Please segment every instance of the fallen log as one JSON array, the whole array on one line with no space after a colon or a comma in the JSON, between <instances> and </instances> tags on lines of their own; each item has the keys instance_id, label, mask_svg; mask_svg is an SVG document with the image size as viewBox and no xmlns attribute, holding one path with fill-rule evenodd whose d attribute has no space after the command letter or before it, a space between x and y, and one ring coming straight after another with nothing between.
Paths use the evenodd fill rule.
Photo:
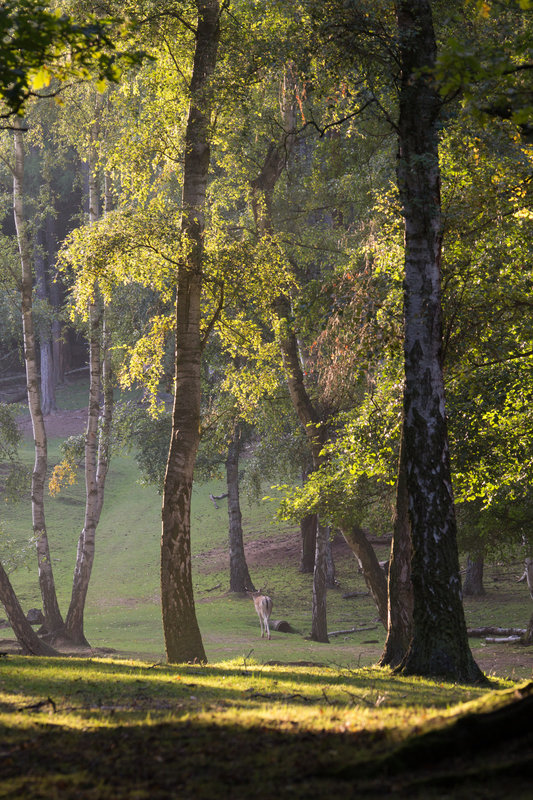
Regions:
<instances>
[{"instance_id":1,"label":"fallen log","mask_svg":"<svg viewBox=\"0 0 533 800\"><path fill-rule=\"evenodd\" d=\"M516 628L505 628L490 626L486 627L467 629L468 636L482 638L487 636L504 637L512 637L510 636L520 637L526 633L526 629Z\"/></svg>"},{"instance_id":2,"label":"fallen log","mask_svg":"<svg viewBox=\"0 0 533 800\"><path fill-rule=\"evenodd\" d=\"M349 599L357 597L365 597L370 596L370 592L365 592L356 591L352 592L346 593L342 595L342 599Z\"/></svg>"},{"instance_id":3,"label":"fallen log","mask_svg":"<svg viewBox=\"0 0 533 800\"><path fill-rule=\"evenodd\" d=\"M486 637L485 640L488 643L513 643L522 641L522 636L513 635L514 636L502 637Z\"/></svg>"}]
</instances>

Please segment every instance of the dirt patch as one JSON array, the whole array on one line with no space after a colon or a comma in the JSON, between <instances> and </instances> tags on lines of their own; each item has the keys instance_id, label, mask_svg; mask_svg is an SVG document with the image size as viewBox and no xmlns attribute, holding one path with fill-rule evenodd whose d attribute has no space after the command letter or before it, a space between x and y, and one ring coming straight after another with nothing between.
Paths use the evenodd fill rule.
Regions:
<instances>
[{"instance_id":1,"label":"dirt patch","mask_svg":"<svg viewBox=\"0 0 533 800\"><path fill-rule=\"evenodd\" d=\"M301 555L301 545L299 537L293 532L255 540L249 537L245 539L246 560L249 567L256 567L265 568L282 564L292 568L298 568ZM229 568L229 556L227 547L222 547L203 552L193 557L199 562L196 566L200 573L207 574L220 571ZM344 539L338 538L332 544L334 561L350 556L351 552Z\"/></svg>"},{"instance_id":2,"label":"dirt patch","mask_svg":"<svg viewBox=\"0 0 533 800\"><path fill-rule=\"evenodd\" d=\"M44 417L46 432L48 437L53 438L66 438L70 436L77 435L85 432L87 421L87 408L74 410L62 410L54 412ZM17 419L18 426L24 437L27 438L32 438L32 426L31 419L29 415Z\"/></svg>"}]
</instances>

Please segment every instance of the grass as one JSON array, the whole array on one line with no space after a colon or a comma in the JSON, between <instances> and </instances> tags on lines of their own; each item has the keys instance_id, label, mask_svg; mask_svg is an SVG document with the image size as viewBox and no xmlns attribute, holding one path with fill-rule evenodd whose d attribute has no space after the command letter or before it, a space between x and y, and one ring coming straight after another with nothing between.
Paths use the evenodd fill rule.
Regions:
<instances>
[{"instance_id":1,"label":"grass","mask_svg":"<svg viewBox=\"0 0 533 800\"><path fill-rule=\"evenodd\" d=\"M382 651L385 634L369 596L343 600L343 592L366 590L352 556L340 545L335 546L339 588L328 592L328 630L367 628L358 633L332 637L329 645L309 641L312 577L298 572L297 530L272 522L272 506L250 506L243 500L243 524L251 574L256 585L266 587L274 600L273 619L285 619L299 632L291 634L274 633L271 641L259 639L259 625L251 601L230 595L228 588L226 507L215 508L208 495L223 493L222 482L195 486L192 513L193 576L198 616L209 664L173 667L165 664L159 602L160 499L153 490L139 486L134 459L116 454L111 467L86 612L86 633L94 648L108 648L112 657L38 659L9 654L0 660L0 798L13 798L178 798L246 797L322 798L337 793L344 797L381 797L390 794L412 798L530 797L531 736L514 723L502 742L496 733L482 751L455 745L457 719L485 720L477 714L506 706L516 694L511 680L531 677L531 653L523 648L504 646L507 659L491 671L494 684L488 689L400 677L373 667ZM84 506L83 487L80 483L47 500L47 520L60 603L66 611ZM465 602L468 625L525 626L531 612L527 591L515 582L519 565L493 565L487 576L488 597ZM29 502L4 507L2 525L20 547L32 531ZM41 605L33 562L28 570L21 567L11 577L25 608ZM432 767L426 752L431 735L441 737L430 747L443 750L443 759ZM471 640L476 658L486 658L489 648L480 640ZM50 442L50 463L59 458L59 441ZM70 408L82 408L82 394L71 395ZM27 442L24 456L31 462L33 449ZM388 557L385 546L377 552L380 559ZM3 629L0 636L9 640L12 631Z\"/></svg>"},{"instance_id":2,"label":"grass","mask_svg":"<svg viewBox=\"0 0 533 800\"><path fill-rule=\"evenodd\" d=\"M92 659L39 659L9 655L2 663L0 677L0 729L2 733L0 797L85 798L213 797L246 798L252 791L255 797L320 798L332 795L376 797L389 794L392 786L403 786L409 797L440 797L431 787L432 772L401 768L406 753L412 762L414 746L424 748L425 738L421 734L445 736L457 719L475 712L495 710L512 700L512 692L500 681L497 692L394 676L383 670L260 664L240 659L215 664L168 666L136 661ZM493 791L504 788L516 797L527 797L521 775L524 757L516 744L512 753L501 753L484 775L475 772L475 783L484 793L470 796L501 797ZM458 787L458 766L455 760L444 769L440 760L438 778L455 778L454 797L468 797L472 781ZM477 760L469 756L469 770ZM510 762L515 772L508 776Z\"/></svg>"}]
</instances>

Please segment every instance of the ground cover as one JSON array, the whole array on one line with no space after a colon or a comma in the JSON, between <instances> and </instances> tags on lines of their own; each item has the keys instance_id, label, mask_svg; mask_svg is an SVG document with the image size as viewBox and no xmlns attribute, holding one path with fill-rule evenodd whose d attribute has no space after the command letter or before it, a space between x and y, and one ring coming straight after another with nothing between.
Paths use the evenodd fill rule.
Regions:
<instances>
[{"instance_id":1,"label":"ground cover","mask_svg":"<svg viewBox=\"0 0 533 800\"><path fill-rule=\"evenodd\" d=\"M10 629L0 631L0 797L68 798L221 797L325 797L338 792L343 796L468 797L530 797L531 733L518 723L490 725L471 715L515 700L514 682L532 678L532 650L515 645L490 645L479 639L470 640L478 663L494 680L489 690L401 678L373 668L382 650L385 634L348 547L340 539L333 543L339 586L328 594L328 630L362 629L332 637L330 645L309 642L312 577L299 574L298 531L272 522L271 507L242 504L246 551L253 580L274 597L273 618L288 620L296 633L273 632L272 641L259 639L259 624L250 600L229 594L226 504L216 510L208 495L223 493L223 482L196 486L193 503L193 570L198 616L209 664L171 667L164 664L158 588L159 499L155 491L139 486L135 463L130 457L115 455L97 542L97 553L86 613L87 632L92 648L79 657L46 660L20 657ZM465 601L468 625L526 626L532 606L525 584L516 584L520 563L491 565L486 577L487 597ZM83 514L83 487L77 484L49 502L49 532L61 603L68 601L76 543ZM28 539L31 521L27 504L5 507L2 525L20 543ZM30 570L19 569L11 576L26 608L41 605L32 562ZM74 401L72 409L55 415L56 434L63 430L84 416ZM453 724L462 717L490 734L464 736ZM57 436L51 437L51 461L60 457ZM379 558L386 558L387 546L378 547ZM437 740L423 738L428 730ZM497 731L507 731L503 742Z\"/></svg>"},{"instance_id":2,"label":"ground cover","mask_svg":"<svg viewBox=\"0 0 533 800\"><path fill-rule=\"evenodd\" d=\"M212 798L278 797L319 798L339 793L344 797L381 797L392 793L404 797L528 797L532 736L530 727L514 721L514 729L499 742L489 713L514 701L517 707L532 703L531 684L520 693L499 680L491 690L396 677L383 670L252 663L239 660L208 665L168 666L143 662L94 659L37 659L8 655L0 667L0 797L25 798ZM467 747L458 720L482 731L492 729L492 739L480 736Z\"/></svg>"}]
</instances>

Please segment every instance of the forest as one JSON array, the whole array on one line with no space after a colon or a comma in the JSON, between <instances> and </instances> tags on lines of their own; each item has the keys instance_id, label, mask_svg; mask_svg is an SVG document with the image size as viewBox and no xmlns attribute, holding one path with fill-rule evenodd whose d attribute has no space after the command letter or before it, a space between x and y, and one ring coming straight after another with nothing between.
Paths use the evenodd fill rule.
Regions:
<instances>
[{"instance_id":1,"label":"forest","mask_svg":"<svg viewBox=\"0 0 533 800\"><path fill-rule=\"evenodd\" d=\"M0 184L1 202L0 425L0 491L8 507L32 509L24 544L10 535L11 510L5 514L0 533L0 600L28 667L92 645L84 623L101 522L117 459L130 458L160 507L157 575L166 669L209 670L195 585L193 496L200 489L212 509L228 504L224 530L228 560L223 589L236 599L269 592L268 574L249 564L242 505L249 502L275 509L274 528L297 531L299 573L309 576L308 621L310 643L329 644L328 605L336 586L335 553L348 552L381 631L387 632L375 672L391 681L430 680L485 692L491 685L469 642L464 597L483 597L486 565L517 565L526 616L505 626L527 654L533 642L533 555L532 512L533 276L533 2L529 0L297 0L7 0L0 5ZM48 522L53 498L66 500L75 482L82 510L68 596L56 586L54 532ZM39 631L24 610L11 574L27 563L40 589ZM55 432L61 401L81 381L85 390L83 427ZM389 690L363 702L378 707Z\"/></svg>"}]
</instances>

